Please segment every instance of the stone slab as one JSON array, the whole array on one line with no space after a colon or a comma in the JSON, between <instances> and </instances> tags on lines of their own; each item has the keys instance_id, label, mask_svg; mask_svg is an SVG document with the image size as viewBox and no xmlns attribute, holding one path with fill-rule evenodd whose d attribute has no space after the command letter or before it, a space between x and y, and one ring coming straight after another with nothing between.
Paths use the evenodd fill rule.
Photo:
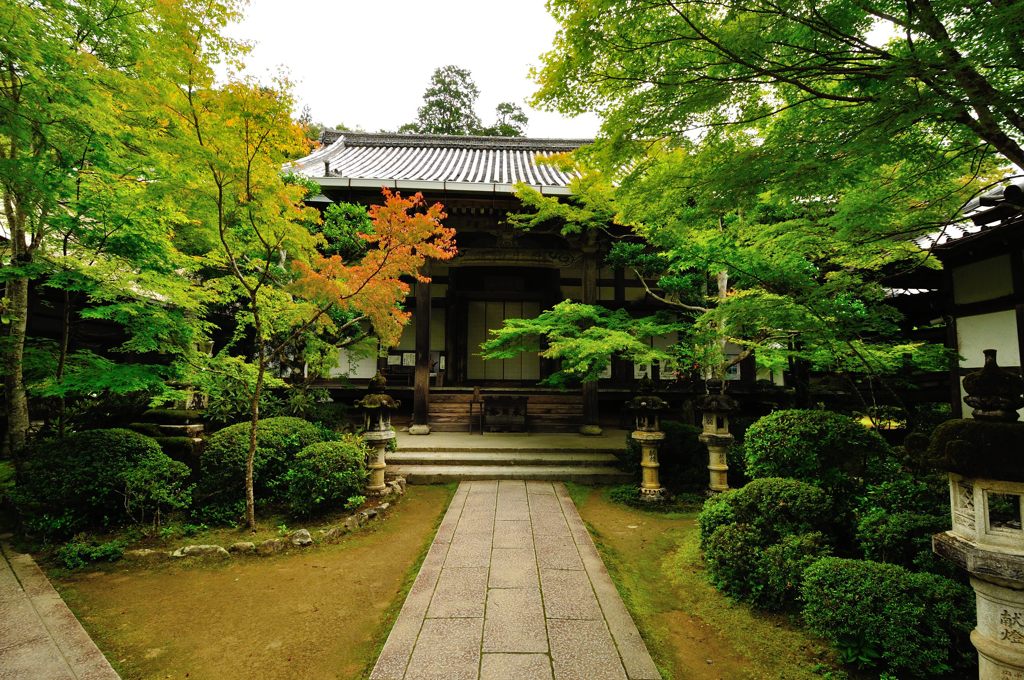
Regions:
<instances>
[{"instance_id":1,"label":"stone slab","mask_svg":"<svg viewBox=\"0 0 1024 680\"><path fill-rule=\"evenodd\" d=\"M480 661L483 618L456 618L454 619L428 619L424 621L417 643L403 680L478 680Z\"/></svg>"},{"instance_id":2,"label":"stone slab","mask_svg":"<svg viewBox=\"0 0 1024 680\"><path fill-rule=\"evenodd\" d=\"M550 619L585 619L598 620L602 619L602 612L585 571L553 569L541 569L540 573L546 616Z\"/></svg>"},{"instance_id":3,"label":"stone slab","mask_svg":"<svg viewBox=\"0 0 1024 680\"><path fill-rule=\"evenodd\" d=\"M555 680L626 680L626 675L611 636L603 620L548 620L548 629Z\"/></svg>"},{"instance_id":4,"label":"stone slab","mask_svg":"<svg viewBox=\"0 0 1024 680\"><path fill-rule=\"evenodd\" d=\"M539 588L537 561L533 548L493 548L488 583L489 588Z\"/></svg>"},{"instance_id":5,"label":"stone slab","mask_svg":"<svg viewBox=\"0 0 1024 680\"><path fill-rule=\"evenodd\" d=\"M533 549L533 535L531 521L527 520L511 520L507 521L497 520L494 525L493 544L493 549L504 548L526 548Z\"/></svg>"},{"instance_id":6,"label":"stone slab","mask_svg":"<svg viewBox=\"0 0 1024 680\"><path fill-rule=\"evenodd\" d=\"M544 613L539 588L523 588L521 589L492 589L488 590L486 615L484 625L483 652L544 653L548 652L548 645Z\"/></svg>"},{"instance_id":7,"label":"stone slab","mask_svg":"<svg viewBox=\"0 0 1024 680\"><path fill-rule=\"evenodd\" d=\"M547 654L517 654L483 653L480 680L552 680L551 661Z\"/></svg>"},{"instance_id":8,"label":"stone slab","mask_svg":"<svg viewBox=\"0 0 1024 680\"><path fill-rule=\"evenodd\" d=\"M483 617L487 593L488 568L484 567L461 568L457 567L447 567L442 570L426 614L427 618Z\"/></svg>"}]
</instances>

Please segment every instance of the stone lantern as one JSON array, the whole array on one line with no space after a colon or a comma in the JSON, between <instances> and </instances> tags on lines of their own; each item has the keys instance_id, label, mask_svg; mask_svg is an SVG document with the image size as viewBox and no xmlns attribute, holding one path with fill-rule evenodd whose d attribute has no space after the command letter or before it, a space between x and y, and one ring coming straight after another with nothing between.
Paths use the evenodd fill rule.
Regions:
<instances>
[{"instance_id":1,"label":"stone lantern","mask_svg":"<svg viewBox=\"0 0 1024 680\"><path fill-rule=\"evenodd\" d=\"M626 403L627 408L634 413L635 429L630 436L641 446L641 455L642 477L640 489L642 500L655 501L662 499L665 491L660 482L659 473L658 450L666 435L660 428L660 412L668 408L668 403L653 394L653 385L649 378L644 378L639 384L640 394Z\"/></svg>"},{"instance_id":2,"label":"stone lantern","mask_svg":"<svg viewBox=\"0 0 1024 680\"><path fill-rule=\"evenodd\" d=\"M706 382L708 393L698 400L698 405L703 413L702 424L703 430L699 438L708 448L709 456L709 490L715 493L729 490L727 472L728 474L727 452L729 447L735 440L729 429L729 414L737 410L738 406L735 400L724 394L725 384L723 380L711 379Z\"/></svg>"},{"instance_id":3,"label":"stone lantern","mask_svg":"<svg viewBox=\"0 0 1024 680\"><path fill-rule=\"evenodd\" d=\"M933 536L933 551L968 572L976 597L977 624L970 637L979 655L979 677L983 679L1024 678L1024 530L1021 523L1024 493L1024 424L1017 423L1017 409L1024 407L1024 379L997 367L995 350L985 350L985 365L981 370L965 377L963 381L967 404L974 407L973 419L950 420L938 427L933 435L929 451L949 473L952 530Z\"/></svg>"},{"instance_id":4,"label":"stone lantern","mask_svg":"<svg viewBox=\"0 0 1024 680\"><path fill-rule=\"evenodd\" d=\"M383 495L387 493L387 487L385 481L386 459L386 451L390 443L395 440L396 434L391 425L391 412L400 406L400 402L385 393L386 381L379 372L370 381L367 395L354 404L364 412L364 429L363 438L373 449L368 467L370 471L370 477L366 491L368 495Z\"/></svg>"}]
</instances>

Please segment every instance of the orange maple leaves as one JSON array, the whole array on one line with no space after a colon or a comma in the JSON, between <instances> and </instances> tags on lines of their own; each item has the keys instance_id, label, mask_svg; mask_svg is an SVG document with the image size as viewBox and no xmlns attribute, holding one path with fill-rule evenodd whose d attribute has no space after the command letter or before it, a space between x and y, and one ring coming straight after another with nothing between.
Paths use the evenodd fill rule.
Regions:
<instances>
[{"instance_id":1,"label":"orange maple leaves","mask_svg":"<svg viewBox=\"0 0 1024 680\"><path fill-rule=\"evenodd\" d=\"M411 314L400 307L411 288L403 279L413 278L425 282L431 280L420 271L428 260L448 260L456 255L455 230L444 226L441 221L447 216L440 202L429 206L419 192L408 198L383 187L384 205L373 205L368 211L374 227L373 233L358 235L377 247L371 247L359 263L346 264L340 256L317 257L309 265L298 260L295 265L299 275L293 287L296 294L320 306L354 310L367 317L384 345L391 346L397 344L402 329Z\"/></svg>"}]
</instances>

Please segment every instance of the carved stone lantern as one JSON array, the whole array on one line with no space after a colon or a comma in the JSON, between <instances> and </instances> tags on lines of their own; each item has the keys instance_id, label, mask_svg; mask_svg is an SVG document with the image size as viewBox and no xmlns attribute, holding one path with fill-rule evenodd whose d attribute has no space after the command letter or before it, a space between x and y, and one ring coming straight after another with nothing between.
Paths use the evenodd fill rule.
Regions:
<instances>
[{"instance_id":1,"label":"carved stone lantern","mask_svg":"<svg viewBox=\"0 0 1024 680\"><path fill-rule=\"evenodd\" d=\"M641 446L641 457L642 477L640 489L642 500L657 501L664 497L664 489L660 484L659 473L658 450L666 435L660 428L660 413L669 407L668 403L653 393L653 385L648 377L640 381L640 394L627 402L626 407L634 413L635 429L630 436Z\"/></svg>"},{"instance_id":2,"label":"carved stone lantern","mask_svg":"<svg viewBox=\"0 0 1024 680\"><path fill-rule=\"evenodd\" d=\"M387 487L385 481L386 459L386 451L390 443L395 440L396 434L391 425L391 412L400 406L400 402L385 393L386 381L379 372L370 380L367 395L354 404L364 412L364 429L363 438L373 448L368 466L370 470L370 478L366 489L367 495L383 495L387 493Z\"/></svg>"},{"instance_id":3,"label":"carved stone lantern","mask_svg":"<svg viewBox=\"0 0 1024 680\"><path fill-rule=\"evenodd\" d=\"M735 439L729 429L729 414L738 410L738 403L724 393L724 381L713 379L706 382L708 393L698 400L698 405L703 413L702 424L703 430L699 438L708 448L709 456L709 490L716 493L728 490L728 474L727 451Z\"/></svg>"},{"instance_id":4,"label":"carved stone lantern","mask_svg":"<svg viewBox=\"0 0 1024 680\"><path fill-rule=\"evenodd\" d=\"M1021 522L1024 507L1024 424L1017 423L1017 409L1024 407L1024 379L997 366L995 350L985 350L985 366L979 371L968 375L963 381L967 403L974 407L973 419L950 420L939 426L932 437L929 452L949 473L952 530L932 536L933 552L967 571L976 596L976 626L970 637L979 655L979 677L983 679L1024 678L1024 529Z\"/></svg>"}]
</instances>

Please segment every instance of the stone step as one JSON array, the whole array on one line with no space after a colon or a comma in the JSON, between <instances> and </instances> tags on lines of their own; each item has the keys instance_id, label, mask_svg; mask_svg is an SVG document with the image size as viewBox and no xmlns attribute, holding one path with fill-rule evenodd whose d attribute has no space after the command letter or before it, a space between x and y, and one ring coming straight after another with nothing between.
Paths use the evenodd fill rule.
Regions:
<instances>
[{"instance_id":1,"label":"stone step","mask_svg":"<svg viewBox=\"0 0 1024 680\"><path fill-rule=\"evenodd\" d=\"M388 463L404 465L506 465L514 466L533 465L578 466L614 466L618 460L613 453L580 451L570 452L561 451L553 452L540 450L515 451L506 449L496 450L471 450L419 451L405 449L387 454Z\"/></svg>"},{"instance_id":2,"label":"stone step","mask_svg":"<svg viewBox=\"0 0 1024 680\"><path fill-rule=\"evenodd\" d=\"M489 445L485 442L478 445L463 445L420 443L410 443L411 437L404 437L399 444L400 452L405 453L427 453L458 454L472 452L506 454L564 454L613 455L624 451L624 446L590 446L585 444L569 446L565 445L531 445L527 442L510 444L507 438L503 438L502 445ZM423 440L429 439L423 436Z\"/></svg>"},{"instance_id":3,"label":"stone step","mask_svg":"<svg viewBox=\"0 0 1024 680\"><path fill-rule=\"evenodd\" d=\"M631 475L611 466L532 465L388 465L388 473L405 477L409 484L426 484L465 480L506 480L511 479L524 480L569 481L584 484L609 484L626 483L632 480Z\"/></svg>"}]
</instances>

